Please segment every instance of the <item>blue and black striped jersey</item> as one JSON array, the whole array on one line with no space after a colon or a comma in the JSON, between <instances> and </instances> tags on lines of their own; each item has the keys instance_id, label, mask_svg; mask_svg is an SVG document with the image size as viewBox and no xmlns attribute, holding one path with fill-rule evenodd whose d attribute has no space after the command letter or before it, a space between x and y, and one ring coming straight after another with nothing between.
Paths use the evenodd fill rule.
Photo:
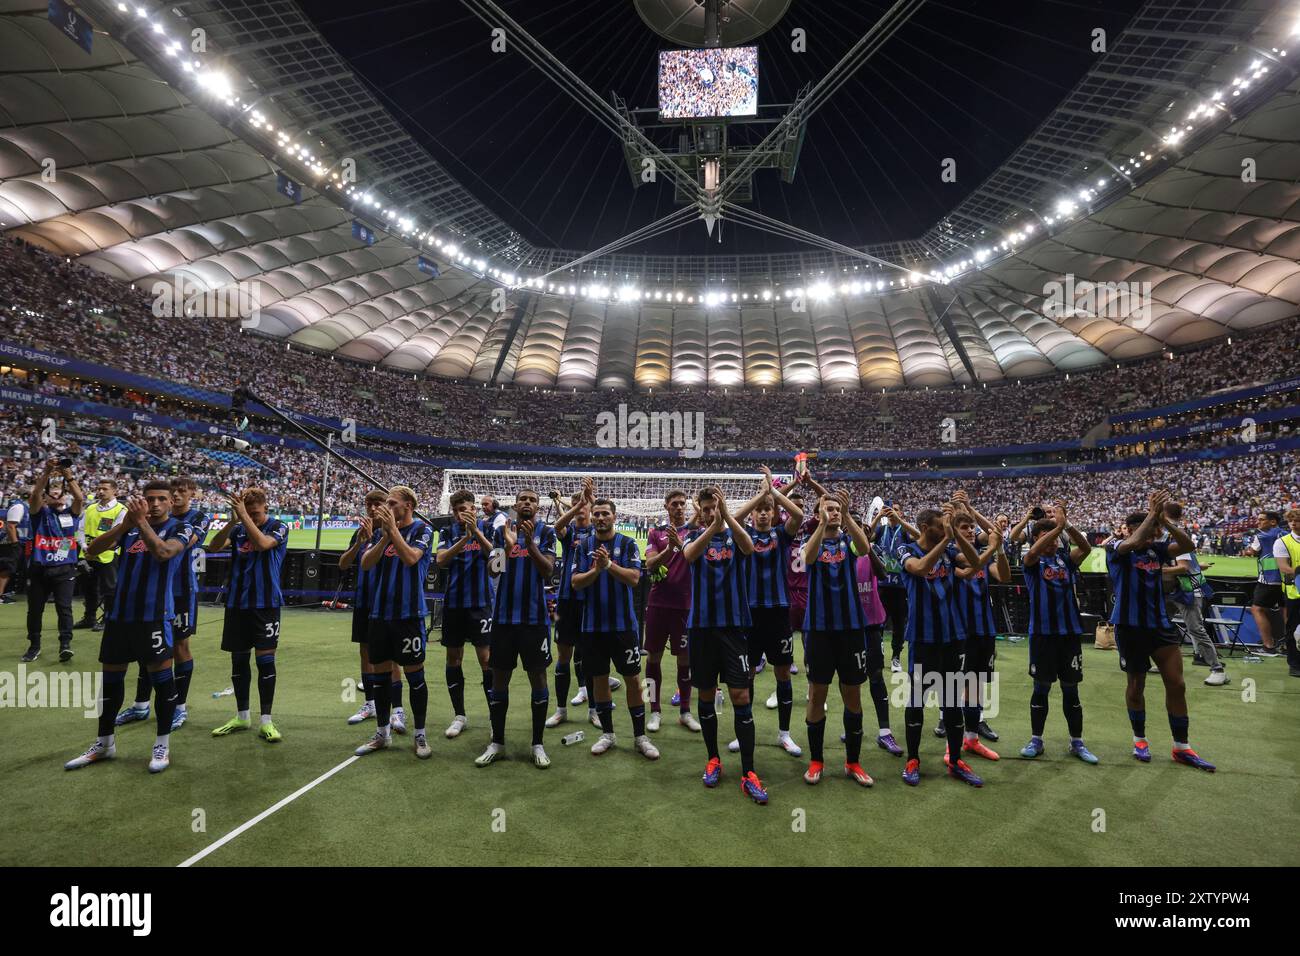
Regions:
<instances>
[{"instance_id":1,"label":"blue and black striped jersey","mask_svg":"<svg viewBox=\"0 0 1300 956\"><path fill-rule=\"evenodd\" d=\"M118 564L117 581L112 603L107 612L108 620L127 622L158 622L171 620L175 613L173 578L182 572L184 552L166 561L158 561L149 551L138 527L130 527L119 541L121 556ZM184 520L169 516L162 524L152 526L155 533L164 541L179 540L186 543L194 531Z\"/></svg>"},{"instance_id":2,"label":"blue and black striped jersey","mask_svg":"<svg viewBox=\"0 0 1300 956\"><path fill-rule=\"evenodd\" d=\"M957 576L954 597L958 609L960 622L966 636L988 637L996 635L997 631L993 613L988 574L989 566L997 559L994 555L987 564L970 577Z\"/></svg>"},{"instance_id":3,"label":"blue and black striped jersey","mask_svg":"<svg viewBox=\"0 0 1300 956\"><path fill-rule=\"evenodd\" d=\"M688 628L738 628L751 626L751 619L742 556L736 547L732 533L728 528L711 537L701 556L690 566L692 589ZM706 533L706 529L694 529L683 544L688 544Z\"/></svg>"},{"instance_id":4,"label":"blue and black striped jersey","mask_svg":"<svg viewBox=\"0 0 1300 956\"><path fill-rule=\"evenodd\" d=\"M1075 587L1077 571L1070 557L1070 550L1060 546L1055 552L1041 557L1035 565L1025 565L1024 574L1029 600L1029 636L1081 634L1082 629Z\"/></svg>"},{"instance_id":5,"label":"blue and black striped jersey","mask_svg":"<svg viewBox=\"0 0 1300 956\"><path fill-rule=\"evenodd\" d=\"M287 548L288 526L277 518L269 517L258 529L275 540L275 546L263 551L255 550L241 522L230 537L231 561L231 573L226 604L227 608L258 609L282 607L283 601L280 582L282 564Z\"/></svg>"},{"instance_id":6,"label":"blue and black striped jersey","mask_svg":"<svg viewBox=\"0 0 1300 956\"><path fill-rule=\"evenodd\" d=\"M490 554L484 553L477 539L471 538L459 554L452 558L449 564L445 598L445 606L454 609L486 609L492 601L488 578ZM456 522L439 534L438 550L443 551L455 546L466 533L464 523Z\"/></svg>"},{"instance_id":7,"label":"blue and black striped jersey","mask_svg":"<svg viewBox=\"0 0 1300 956\"><path fill-rule=\"evenodd\" d=\"M377 542L383 531L375 529L359 549L355 556L356 580L353 599L353 611L365 617L369 617L369 611L373 603L378 573L378 565L368 570L362 567L362 560L367 550ZM349 544L349 548L356 545L361 535L361 530L359 527L354 533Z\"/></svg>"},{"instance_id":8,"label":"blue and black striped jersey","mask_svg":"<svg viewBox=\"0 0 1300 956\"><path fill-rule=\"evenodd\" d=\"M529 554L526 541L518 539L513 547L506 547L503 527L498 527L492 539L494 547L503 553L504 567L497 584L495 606L493 616L494 626L499 624L522 625L547 625L548 621L545 582L539 569ZM533 529L533 539L540 553L555 558L555 536L553 528L543 522L537 522Z\"/></svg>"},{"instance_id":9,"label":"blue and black striped jersey","mask_svg":"<svg viewBox=\"0 0 1300 956\"><path fill-rule=\"evenodd\" d=\"M407 544L421 554L414 564L408 565L399 557L395 545L389 542L378 562L374 596L369 615L371 619L388 620L404 620L424 617L428 613L424 589L433 550L433 532L431 526L417 518L399 531Z\"/></svg>"},{"instance_id":10,"label":"blue and black striped jersey","mask_svg":"<svg viewBox=\"0 0 1300 956\"><path fill-rule=\"evenodd\" d=\"M607 571L598 575L593 583L586 588L574 592L583 597L582 633L634 631L638 630L633 587L619 581ZM641 570L641 557L637 541L617 531L610 541L599 541L594 532L578 538L587 545L578 555L578 565L574 570L579 573L588 571L595 564L591 554L602 545L610 555L611 565Z\"/></svg>"},{"instance_id":11,"label":"blue and black striped jersey","mask_svg":"<svg viewBox=\"0 0 1300 956\"><path fill-rule=\"evenodd\" d=\"M571 522L558 537L563 548L560 564L561 574L557 597L561 601L572 599L584 600L587 592L573 590L571 582L573 573L579 569L577 565L581 555L586 550L594 549L595 545L589 543L588 539L596 534L594 528L590 526L582 528Z\"/></svg>"},{"instance_id":12,"label":"blue and black striped jersey","mask_svg":"<svg viewBox=\"0 0 1300 956\"><path fill-rule=\"evenodd\" d=\"M1166 612L1161 567L1170 562L1170 547L1167 541L1156 541L1143 548L1120 554L1116 542L1106 545L1107 568L1115 599L1115 603L1110 620L1112 624L1151 629L1168 629L1172 626Z\"/></svg>"},{"instance_id":13,"label":"blue and black striped jersey","mask_svg":"<svg viewBox=\"0 0 1300 956\"><path fill-rule=\"evenodd\" d=\"M786 556L793 540L782 525L777 525L764 532L757 531L752 525L746 528L754 543L754 552L746 559L748 599L751 607L789 607L786 567Z\"/></svg>"},{"instance_id":14,"label":"blue and black striped jersey","mask_svg":"<svg viewBox=\"0 0 1300 956\"><path fill-rule=\"evenodd\" d=\"M803 626L804 631L861 630L866 622L858 592L855 555L851 538L847 532L841 531L834 537L824 537L815 561L809 563L807 601Z\"/></svg>"},{"instance_id":15,"label":"blue and black striped jersey","mask_svg":"<svg viewBox=\"0 0 1300 956\"><path fill-rule=\"evenodd\" d=\"M878 526L875 544L878 556L885 567L885 573L881 582L882 586L904 586L903 573L897 556L898 548L911 540L901 525L892 525L885 521Z\"/></svg>"},{"instance_id":16,"label":"blue and black striped jersey","mask_svg":"<svg viewBox=\"0 0 1300 956\"><path fill-rule=\"evenodd\" d=\"M942 644L962 640L964 633L957 616L953 596L955 572L951 545L924 578L904 571L902 575L908 601L908 618L904 636L909 643ZM923 559L927 553L919 543L909 542L898 547L896 555L902 567L909 558Z\"/></svg>"},{"instance_id":17,"label":"blue and black striped jersey","mask_svg":"<svg viewBox=\"0 0 1300 956\"><path fill-rule=\"evenodd\" d=\"M173 578L173 592L177 608L183 610L189 608L192 596L197 592L198 584L197 552L201 552L211 524L211 517L199 509L193 507L183 515L174 517L191 527L195 543L191 545L187 542L180 568Z\"/></svg>"}]
</instances>

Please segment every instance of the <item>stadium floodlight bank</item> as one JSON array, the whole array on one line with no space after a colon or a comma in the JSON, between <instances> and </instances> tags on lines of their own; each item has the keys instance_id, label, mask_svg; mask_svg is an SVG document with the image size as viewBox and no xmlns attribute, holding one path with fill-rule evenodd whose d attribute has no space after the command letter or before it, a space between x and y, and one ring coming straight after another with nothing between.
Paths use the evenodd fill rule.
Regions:
<instances>
[{"instance_id":1,"label":"stadium floodlight bank","mask_svg":"<svg viewBox=\"0 0 1300 956\"><path fill-rule=\"evenodd\" d=\"M557 490L567 499L580 490L583 478L592 477L599 495L613 499L621 517L661 517L664 513L664 496L670 491L679 489L692 496L700 489L711 486L719 487L731 508L737 507L752 498L763 475L759 473L607 472L575 470L535 470L448 469L444 474L440 510L444 513L449 511L451 493L466 488L478 497L490 493L504 507L509 507L520 489L531 488L537 491L545 507L550 491ZM789 474L774 474L773 479L787 485L793 480Z\"/></svg>"}]
</instances>

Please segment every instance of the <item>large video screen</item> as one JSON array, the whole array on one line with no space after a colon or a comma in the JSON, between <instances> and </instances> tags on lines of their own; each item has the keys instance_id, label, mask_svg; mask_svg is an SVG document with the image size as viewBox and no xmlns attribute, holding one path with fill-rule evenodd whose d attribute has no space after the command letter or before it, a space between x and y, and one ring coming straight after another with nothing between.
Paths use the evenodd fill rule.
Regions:
<instances>
[{"instance_id":1,"label":"large video screen","mask_svg":"<svg viewBox=\"0 0 1300 956\"><path fill-rule=\"evenodd\" d=\"M661 51L659 55L658 93L660 118L664 119L709 118L756 115L758 103L758 49L755 45L744 47L676 50Z\"/></svg>"}]
</instances>

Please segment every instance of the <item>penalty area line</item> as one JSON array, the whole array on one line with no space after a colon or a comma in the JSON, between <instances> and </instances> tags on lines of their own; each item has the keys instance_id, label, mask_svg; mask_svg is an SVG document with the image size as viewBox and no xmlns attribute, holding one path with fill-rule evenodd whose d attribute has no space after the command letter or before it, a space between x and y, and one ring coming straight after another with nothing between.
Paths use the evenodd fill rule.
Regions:
<instances>
[{"instance_id":1,"label":"penalty area line","mask_svg":"<svg viewBox=\"0 0 1300 956\"><path fill-rule=\"evenodd\" d=\"M361 758L353 755L315 779L239 826L208 846L179 864L178 868L190 867L290 803Z\"/></svg>"}]
</instances>

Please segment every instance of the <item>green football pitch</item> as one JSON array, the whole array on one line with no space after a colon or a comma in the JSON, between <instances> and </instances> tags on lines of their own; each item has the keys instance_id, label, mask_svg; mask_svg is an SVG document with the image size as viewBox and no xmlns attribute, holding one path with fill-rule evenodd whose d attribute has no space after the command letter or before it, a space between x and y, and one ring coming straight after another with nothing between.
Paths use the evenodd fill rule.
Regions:
<instances>
[{"instance_id":1,"label":"green football pitch","mask_svg":"<svg viewBox=\"0 0 1300 956\"><path fill-rule=\"evenodd\" d=\"M11 661L0 673L4 705L0 767L6 803L0 853L2 865L176 865L202 854L194 865L354 865L363 861L376 824L389 829L384 859L393 864L558 864L681 865L958 864L962 865L1300 865L1300 844L1283 836L1300 830L1299 770L1293 730L1300 718L1300 686L1279 659L1247 664L1228 658L1229 686L1204 687L1204 668L1187 667L1193 745L1220 768L1212 775L1172 764L1159 680L1153 674L1148 693L1151 764L1134 763L1115 653L1085 649L1085 737L1102 762L1090 767L1068 757L1059 693L1053 693L1044 756L1031 763L1015 756L1028 732L1027 644L998 642L997 710L988 720L1002 734L1000 763L976 762L987 786L976 791L942 776L942 744L930 731L936 716L927 710L920 788L908 788L900 779L901 761L875 748L871 713L863 762L877 782L865 791L832 772L814 789L801 780L806 764L775 747L776 712L757 706L758 768L772 796L766 808L753 805L738 792L739 758L724 753L725 777L716 791L702 787L703 743L671 717L654 738L664 757L654 764L634 753L623 692L616 694L618 746L600 758L589 753L595 729L578 721L546 734L553 765L543 772L530 765L527 681L516 674L508 726L508 759L481 770L472 763L489 738L486 709L473 663L467 673L470 730L454 741L441 734L450 719L441 648L432 644L428 664L432 760L417 761L406 738L389 751L351 761L351 751L371 730L344 723L357 706L347 689L358 676L347 613L286 609L279 652L276 718L284 742L269 746L248 733L216 739L207 732L232 714L233 698L211 696L228 685L228 659L218 651L220 610L202 607L188 725L172 736L172 766L159 776L145 770L154 733L152 720L119 729L117 760L70 773L61 767L95 736L95 723L77 706L36 706L35 688L59 673L94 673L98 635L78 630L73 663L56 663L53 611L46 615L46 654L20 673L24 605L0 606L0 630ZM843 760L837 692L832 690L826 761L833 771ZM758 677L759 702L774 689L771 669ZM719 714L722 741L733 736L730 706ZM587 741L567 748L559 737L585 728ZM901 739L903 719L896 696L890 722ZM806 744L800 703L792 732ZM795 677L796 701L804 698L803 673ZM676 680L669 657L664 678Z\"/></svg>"}]
</instances>

